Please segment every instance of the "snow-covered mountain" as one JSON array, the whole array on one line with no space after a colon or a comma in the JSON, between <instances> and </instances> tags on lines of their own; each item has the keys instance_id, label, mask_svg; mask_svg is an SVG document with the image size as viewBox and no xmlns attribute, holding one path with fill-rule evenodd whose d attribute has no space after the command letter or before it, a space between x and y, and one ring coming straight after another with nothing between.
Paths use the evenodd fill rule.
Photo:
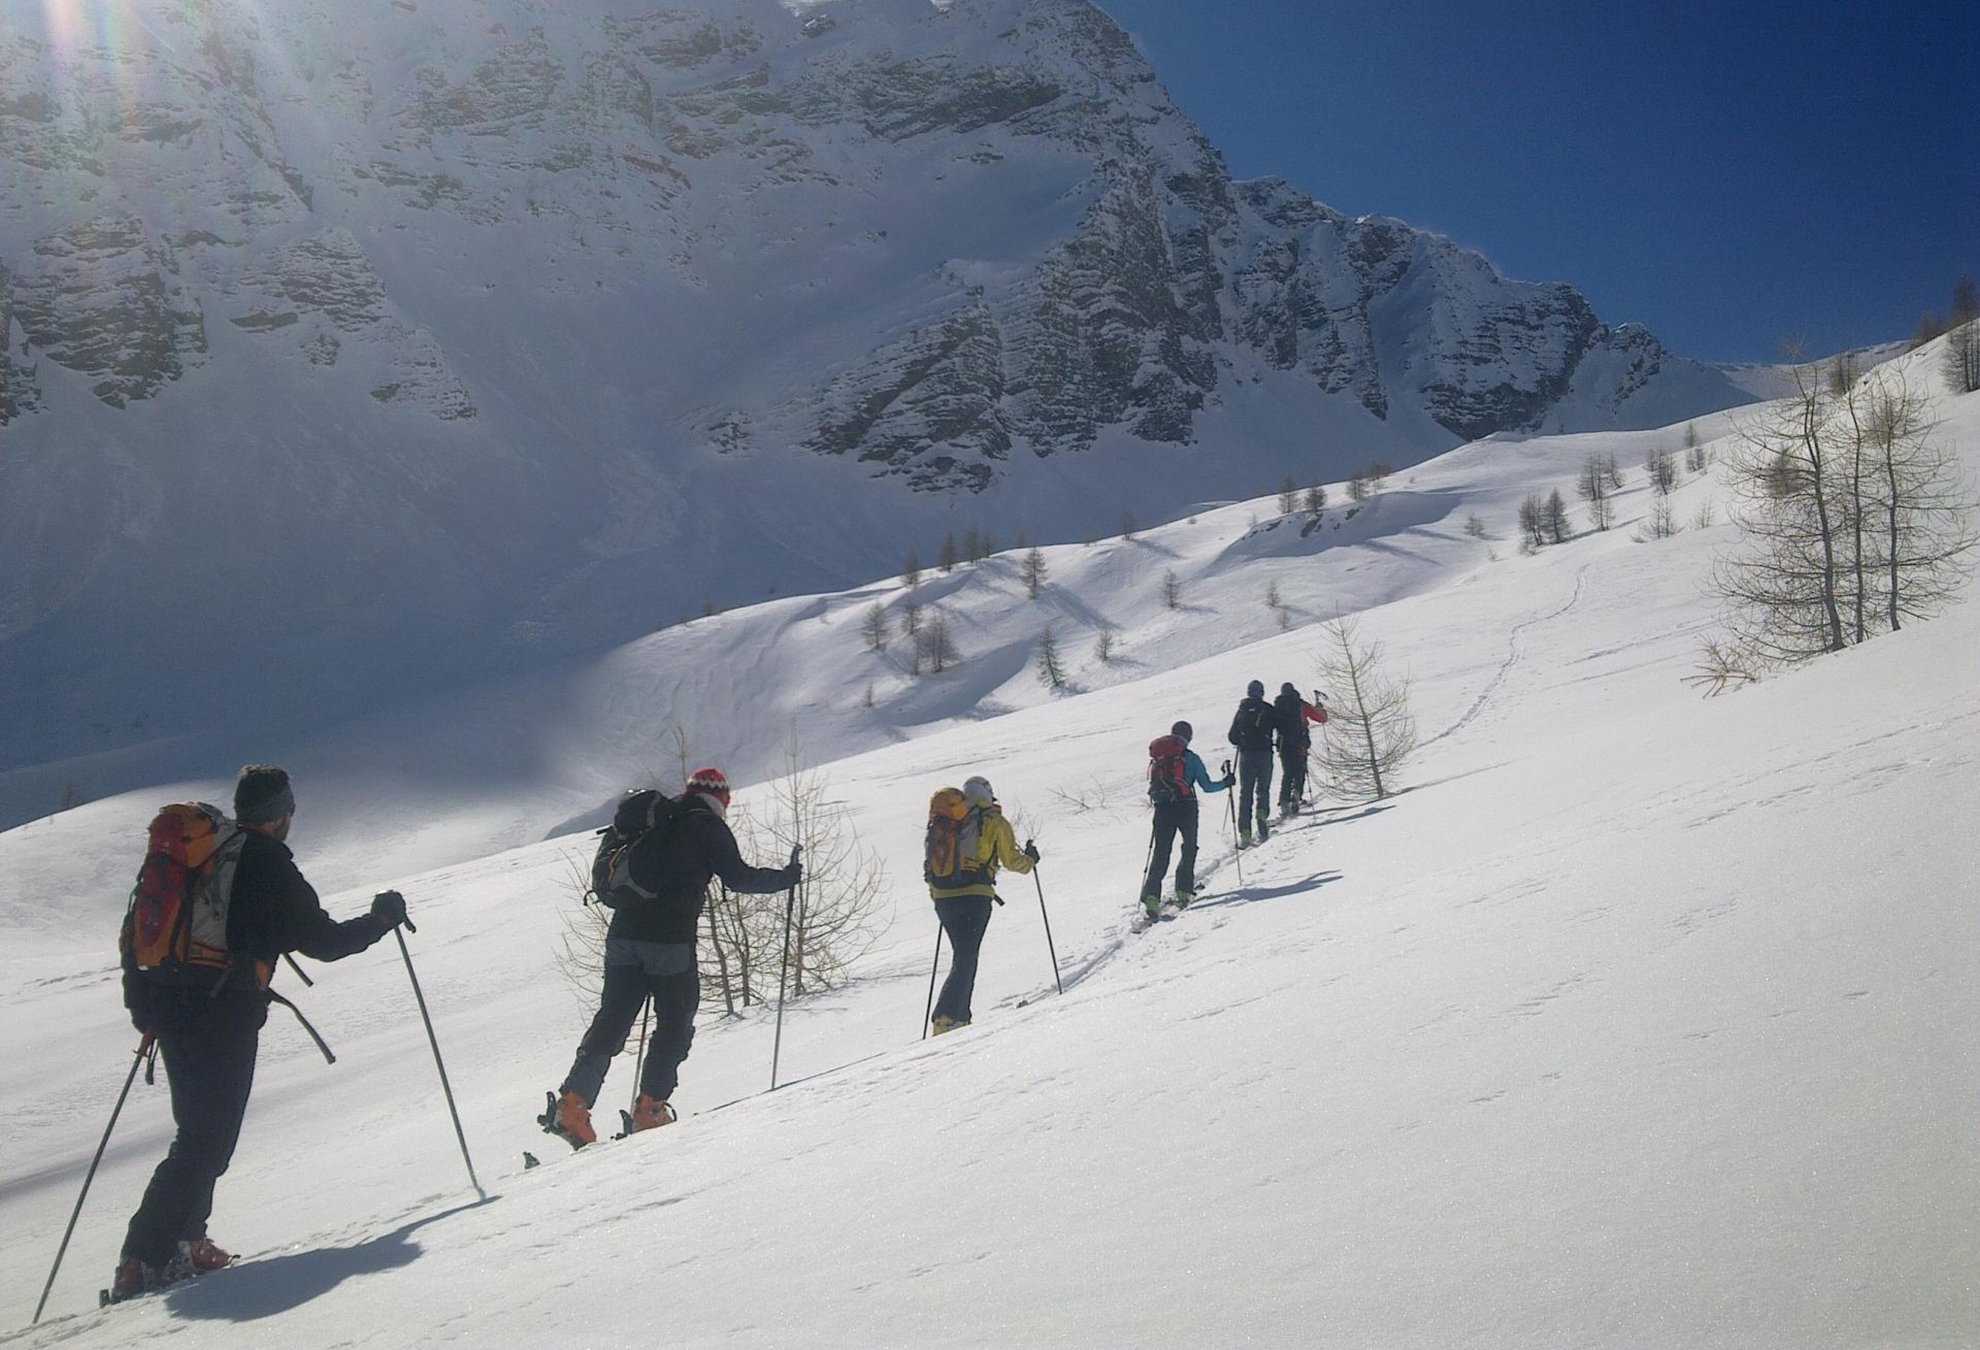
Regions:
<instances>
[{"instance_id":1,"label":"snow-covered mountain","mask_svg":"<svg viewBox=\"0 0 1980 1350\"><path fill-rule=\"evenodd\" d=\"M1676 538L1633 540L1652 495L1632 461L1681 437L1677 427L1474 444L1397 474L1369 506L1313 526L1260 498L1117 540L1046 549L1052 575L1034 603L1003 557L922 584L957 629L963 665L918 681L860 644L860 614L907 600L897 582L755 606L656 635L602 660L355 724L298 748L297 857L342 917L387 883L404 889L421 930L409 940L486 1199L469 1189L404 968L391 944L328 967L298 997L341 1058L331 1067L279 1011L264 1032L252 1107L213 1222L241 1265L127 1307L96 1309L130 1210L171 1134L164 1085L133 1087L37 1331L8 1331L5 1344L82 1350L189 1332L199 1346L460 1344L934 1346L1774 1347L1967 1346L1980 1341L1980 1188L1972 1112L1977 955L1971 803L1980 795L1980 607L1972 603L1728 697L1704 700L1683 683L1716 619L1703 580L1730 539L1723 465L1682 477ZM668 1130L570 1156L531 1125L590 1014L557 971L583 835L523 843L520 833L668 758L655 707L680 715L709 759L766 751L796 711L848 817L887 863L878 940L843 990L702 1020ZM167 781L0 834L0 1053L25 1090L0 1115L0 1303L27 1321L137 1040L119 1005L112 937L147 810L179 793L223 791L220 777ZM1320 619L1341 607L1409 674L1422 747L1388 801L1324 802L1234 861L1217 797L1205 812L1199 905L1141 934L1129 926L1148 834L1142 775L1148 738L1186 716L1210 755L1247 679L1311 681ZM983 771L1041 846L1052 943L1030 881L1015 879L988 932L970 1029L919 1041L935 929L917 867L928 792ZM1633 465L1615 526L1524 557L1504 541L1518 499L1565 484L1591 452ZM1980 464L1980 395L1945 398L1930 347L1906 364L1969 476ZM1076 688L1048 693L1026 667L1042 621L1057 623ZM606 1112L630 1093L630 1055L607 1079ZM1179 610L1158 599L1163 570L1182 580ZM1096 630L1119 638L1112 665L1090 651ZM1262 603L1276 583L1290 630Z\"/></svg>"},{"instance_id":2,"label":"snow-covered mountain","mask_svg":"<svg viewBox=\"0 0 1980 1350\"><path fill-rule=\"evenodd\" d=\"M1750 399L1736 375L1671 356L1641 327L1605 325L1571 287L1507 281L1476 255L1392 219L1343 217L1282 181L1237 182L1117 26L1084 0L844 0L828 3L511 0L377 5L190 0L143 7L79 0L0 14L0 534L0 767L134 745L191 727L309 725L391 696L630 637L713 605L858 581L966 526L1066 541L1299 478L1333 480L1375 457L1403 465L1492 431L1650 427Z\"/></svg>"}]
</instances>

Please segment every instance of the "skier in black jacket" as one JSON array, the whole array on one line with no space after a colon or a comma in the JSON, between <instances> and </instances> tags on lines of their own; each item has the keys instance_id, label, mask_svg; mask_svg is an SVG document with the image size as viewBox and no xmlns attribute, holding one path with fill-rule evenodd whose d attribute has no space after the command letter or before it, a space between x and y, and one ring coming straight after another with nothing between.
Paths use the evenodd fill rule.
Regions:
<instances>
[{"instance_id":1,"label":"skier in black jacket","mask_svg":"<svg viewBox=\"0 0 1980 1350\"><path fill-rule=\"evenodd\" d=\"M1282 773L1279 801L1282 816L1298 815L1304 797L1308 754L1311 744L1310 723L1326 723L1326 708L1305 702L1291 682L1285 682L1273 704L1279 720L1279 754Z\"/></svg>"},{"instance_id":2,"label":"skier in black jacket","mask_svg":"<svg viewBox=\"0 0 1980 1350\"><path fill-rule=\"evenodd\" d=\"M1273 706L1264 700L1264 683L1253 679L1235 714L1228 738L1237 751L1240 792L1238 807L1239 847L1246 847L1252 842L1252 824L1254 808L1258 839L1262 841L1269 837L1274 737L1279 720Z\"/></svg>"},{"instance_id":3,"label":"skier in black jacket","mask_svg":"<svg viewBox=\"0 0 1980 1350\"><path fill-rule=\"evenodd\" d=\"M579 1047L570 1070L542 1123L576 1148L597 1140L590 1116L613 1056L621 1049L647 997L653 999L653 1026L630 1126L635 1131L662 1126L678 1118L669 1101L678 1083L678 1068L690 1052L700 992L696 955L698 927L710 879L718 876L731 891L757 895L787 890L799 884L802 867L794 860L782 870L745 865L724 818L731 791L719 769L703 768L694 772L674 816L634 843L629 865L632 882L654 897L618 905L607 930L602 1003Z\"/></svg>"},{"instance_id":4,"label":"skier in black jacket","mask_svg":"<svg viewBox=\"0 0 1980 1350\"><path fill-rule=\"evenodd\" d=\"M244 766L235 789L234 814L245 833L229 896L226 931L229 966L225 971L152 972L126 966L125 1002L138 1029L153 1035L165 1062L176 1135L131 1219L109 1295L116 1302L231 1263L232 1258L206 1235L216 1182L231 1162L249 1097L261 1031L269 1007L268 976L279 956L294 951L327 963L363 951L407 918L404 899L395 890L377 894L369 912L339 923L326 915L286 844L296 805L287 771L270 765Z\"/></svg>"}]
</instances>

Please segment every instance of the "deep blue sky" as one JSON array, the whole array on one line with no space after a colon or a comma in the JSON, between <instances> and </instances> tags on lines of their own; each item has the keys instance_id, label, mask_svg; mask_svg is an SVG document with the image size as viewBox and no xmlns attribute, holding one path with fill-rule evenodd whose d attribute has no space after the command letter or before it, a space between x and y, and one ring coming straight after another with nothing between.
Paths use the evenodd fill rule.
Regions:
<instances>
[{"instance_id":1,"label":"deep blue sky","mask_svg":"<svg viewBox=\"0 0 1980 1350\"><path fill-rule=\"evenodd\" d=\"M1956 275L1980 264L1980 0L1926 0L1922 3L1670 3L1323 0L1098 0L1137 40L1177 102L1221 149L1239 178L1277 174L1347 214L1387 214L1449 235L1517 279L1571 282L1608 322L1642 321L1682 355L1727 361L1779 359L1782 338L1802 337L1812 355L1907 335L1922 308L1943 313Z\"/></svg>"}]
</instances>

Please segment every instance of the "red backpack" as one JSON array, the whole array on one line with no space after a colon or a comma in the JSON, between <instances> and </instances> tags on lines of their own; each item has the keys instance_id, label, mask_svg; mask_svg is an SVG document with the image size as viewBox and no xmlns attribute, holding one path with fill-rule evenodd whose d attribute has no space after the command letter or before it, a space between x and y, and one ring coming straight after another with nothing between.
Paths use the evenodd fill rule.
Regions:
<instances>
[{"instance_id":1,"label":"red backpack","mask_svg":"<svg viewBox=\"0 0 1980 1350\"><path fill-rule=\"evenodd\" d=\"M1151 801L1158 803L1176 802L1188 799L1191 795L1186 778L1185 756L1188 744L1180 737L1172 734L1159 737L1150 743L1149 785L1148 794Z\"/></svg>"}]
</instances>

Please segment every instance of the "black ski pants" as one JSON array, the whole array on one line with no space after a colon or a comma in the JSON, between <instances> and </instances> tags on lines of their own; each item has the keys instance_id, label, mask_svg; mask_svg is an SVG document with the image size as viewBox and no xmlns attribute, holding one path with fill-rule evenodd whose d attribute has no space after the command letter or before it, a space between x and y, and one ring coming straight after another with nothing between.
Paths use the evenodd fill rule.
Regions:
<instances>
[{"instance_id":1,"label":"black ski pants","mask_svg":"<svg viewBox=\"0 0 1980 1350\"><path fill-rule=\"evenodd\" d=\"M1273 772L1273 750L1267 748L1260 750L1241 750L1238 755L1238 770L1240 797L1238 815L1240 829L1246 829L1253 817L1262 822L1269 820Z\"/></svg>"},{"instance_id":2,"label":"black ski pants","mask_svg":"<svg viewBox=\"0 0 1980 1350\"><path fill-rule=\"evenodd\" d=\"M165 1066L176 1133L165 1159L156 1167L136 1213L130 1219L122 1252L160 1270L177 1254L177 1242L206 1236L217 1179L226 1172L236 1147L252 1087L260 1030L266 1019L267 1002L260 992L224 992L217 998L205 989L159 991L148 1000L149 1019Z\"/></svg>"},{"instance_id":3,"label":"black ski pants","mask_svg":"<svg viewBox=\"0 0 1980 1350\"><path fill-rule=\"evenodd\" d=\"M1307 760L1307 745L1303 743L1293 746L1281 746L1279 750L1280 765L1282 773L1279 801L1282 807L1288 810L1296 807L1304 797Z\"/></svg>"},{"instance_id":4,"label":"black ski pants","mask_svg":"<svg viewBox=\"0 0 1980 1350\"><path fill-rule=\"evenodd\" d=\"M1180 801L1156 803L1154 807L1153 848L1149 869L1143 884L1142 896L1159 896L1168 867L1173 843L1179 835L1182 845L1175 875L1177 892L1194 892L1194 866L1198 851L1199 800L1192 796Z\"/></svg>"},{"instance_id":5,"label":"black ski pants","mask_svg":"<svg viewBox=\"0 0 1980 1350\"><path fill-rule=\"evenodd\" d=\"M689 1055L694 1034L694 1018L701 997L693 944L607 938L602 1000L560 1091L574 1092L589 1105L596 1103L613 1057L622 1049L649 996L653 1000L652 1028L638 1090L661 1101L670 1100L678 1085L678 1067Z\"/></svg>"},{"instance_id":6,"label":"black ski pants","mask_svg":"<svg viewBox=\"0 0 1980 1350\"><path fill-rule=\"evenodd\" d=\"M971 1005L980 949L991 915L993 902L989 897L964 897L936 899L935 906L939 920L951 946L951 967L935 1006L934 1015L967 1024L971 1021Z\"/></svg>"}]
</instances>

